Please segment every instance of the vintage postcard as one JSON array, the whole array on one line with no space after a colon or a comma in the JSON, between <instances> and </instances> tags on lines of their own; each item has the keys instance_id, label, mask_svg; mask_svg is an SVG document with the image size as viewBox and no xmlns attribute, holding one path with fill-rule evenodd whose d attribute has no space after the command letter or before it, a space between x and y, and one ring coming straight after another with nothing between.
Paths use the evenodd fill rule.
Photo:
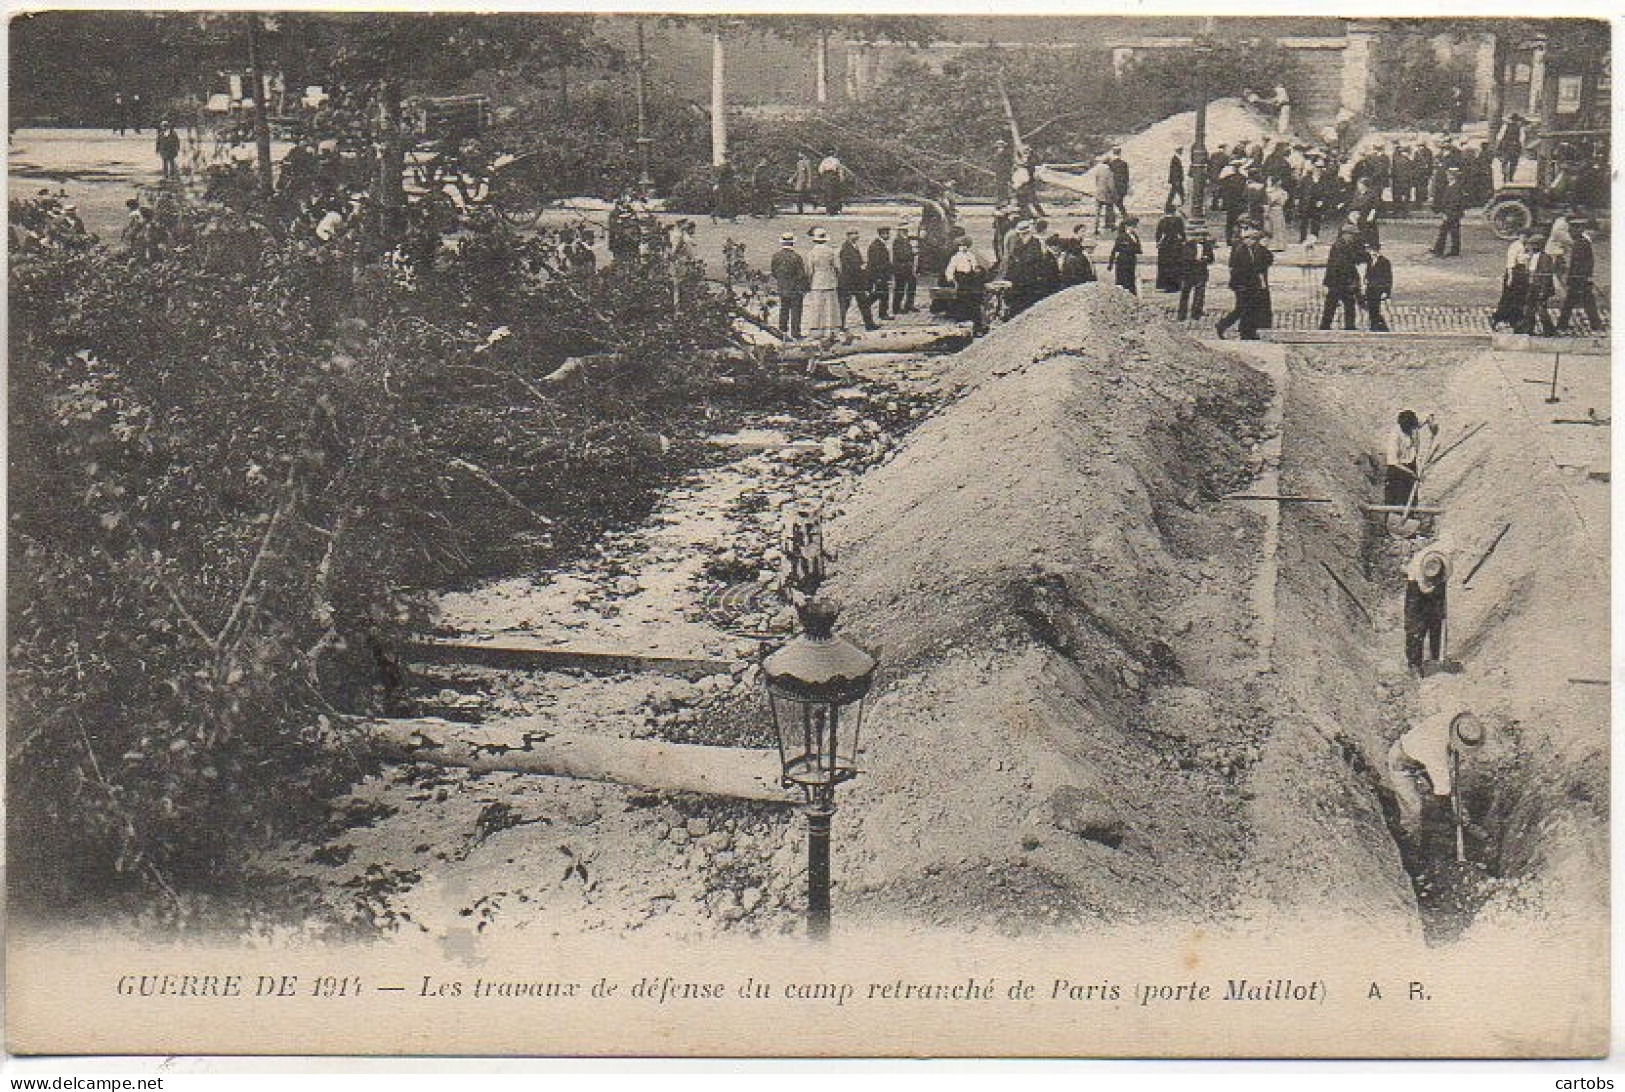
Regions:
<instances>
[{"instance_id":1,"label":"vintage postcard","mask_svg":"<svg viewBox=\"0 0 1625 1092\"><path fill-rule=\"evenodd\" d=\"M1609 1051L1611 32L1600 19L1205 15L863 14L799 9L777 15L39 9L8 22L7 1049L39 1053L1586 1058Z\"/></svg>"}]
</instances>

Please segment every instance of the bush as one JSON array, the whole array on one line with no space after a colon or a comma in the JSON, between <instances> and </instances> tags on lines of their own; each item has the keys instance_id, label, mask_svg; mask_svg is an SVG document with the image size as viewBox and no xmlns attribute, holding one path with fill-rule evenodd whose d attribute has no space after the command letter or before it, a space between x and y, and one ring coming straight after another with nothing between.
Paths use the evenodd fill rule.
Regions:
<instances>
[{"instance_id":1,"label":"bush","mask_svg":"<svg viewBox=\"0 0 1625 1092\"><path fill-rule=\"evenodd\" d=\"M57 908L121 892L182 907L185 895L240 887L252 848L310 826L333 790L365 772L346 713L387 710L398 677L391 646L422 622L422 589L490 572L539 567L638 507L667 472L656 433L699 427L690 408L719 381L710 360L728 341L734 305L727 291L654 261L584 279L559 274L548 238L520 238L498 221L476 222L431 271L362 262L352 243L318 244L259 213L187 208L155 261L94 246L13 245L11 281L10 718L10 842L16 887ZM547 378L568 357L590 354L611 362L573 386ZM13 205L13 219L39 220L40 210Z\"/></svg>"}]
</instances>

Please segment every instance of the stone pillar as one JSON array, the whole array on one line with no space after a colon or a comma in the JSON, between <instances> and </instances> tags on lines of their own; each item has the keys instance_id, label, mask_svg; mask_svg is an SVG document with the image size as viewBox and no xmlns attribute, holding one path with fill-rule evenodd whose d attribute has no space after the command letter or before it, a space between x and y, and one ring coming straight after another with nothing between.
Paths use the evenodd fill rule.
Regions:
<instances>
[{"instance_id":1,"label":"stone pillar","mask_svg":"<svg viewBox=\"0 0 1625 1092\"><path fill-rule=\"evenodd\" d=\"M1542 36L1531 41L1530 78L1529 96L1526 116L1532 120L1540 120L1545 96L1547 40Z\"/></svg>"},{"instance_id":2,"label":"stone pillar","mask_svg":"<svg viewBox=\"0 0 1625 1092\"><path fill-rule=\"evenodd\" d=\"M1363 117L1367 110L1372 78L1373 44L1380 29L1379 24L1373 21L1350 19L1345 24L1346 45L1343 51L1340 105L1357 117Z\"/></svg>"}]
</instances>

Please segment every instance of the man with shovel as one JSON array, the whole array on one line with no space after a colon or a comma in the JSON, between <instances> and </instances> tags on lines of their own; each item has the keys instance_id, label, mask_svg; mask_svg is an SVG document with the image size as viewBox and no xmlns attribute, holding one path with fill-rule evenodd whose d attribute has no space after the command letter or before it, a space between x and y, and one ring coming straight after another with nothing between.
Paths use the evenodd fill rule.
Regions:
<instances>
[{"instance_id":1,"label":"man with shovel","mask_svg":"<svg viewBox=\"0 0 1625 1092\"><path fill-rule=\"evenodd\" d=\"M1438 435L1438 426L1433 415L1429 414L1426 419L1419 419L1414 410L1406 409L1398 414L1396 426L1386 440L1383 505L1413 507L1417 502L1417 494L1424 462L1421 457L1424 440L1430 448Z\"/></svg>"},{"instance_id":2,"label":"man with shovel","mask_svg":"<svg viewBox=\"0 0 1625 1092\"><path fill-rule=\"evenodd\" d=\"M1425 660L1442 663L1445 649L1444 632L1447 616L1447 588L1450 570L1444 552L1433 546L1419 552L1407 566L1406 575L1404 616L1405 648L1408 667L1421 674Z\"/></svg>"}]
</instances>

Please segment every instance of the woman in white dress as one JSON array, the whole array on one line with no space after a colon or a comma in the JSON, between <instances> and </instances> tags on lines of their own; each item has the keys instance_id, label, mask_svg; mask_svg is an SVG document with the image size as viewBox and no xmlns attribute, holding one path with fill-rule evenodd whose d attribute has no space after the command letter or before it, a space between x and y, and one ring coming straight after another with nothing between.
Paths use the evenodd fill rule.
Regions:
<instances>
[{"instance_id":1,"label":"woman in white dress","mask_svg":"<svg viewBox=\"0 0 1625 1092\"><path fill-rule=\"evenodd\" d=\"M1265 229L1268 234L1268 245L1271 251L1280 252L1286 249L1288 239L1288 227L1284 208L1288 197L1287 191L1274 177L1268 181L1265 193Z\"/></svg>"},{"instance_id":2,"label":"woman in white dress","mask_svg":"<svg viewBox=\"0 0 1625 1092\"><path fill-rule=\"evenodd\" d=\"M810 276L810 287L806 303L808 329L812 339L826 344L833 343L839 335L842 328L837 289L838 281L838 270L836 253L829 243L827 232L822 228L814 228L810 234L814 242L807 259Z\"/></svg>"}]
</instances>

